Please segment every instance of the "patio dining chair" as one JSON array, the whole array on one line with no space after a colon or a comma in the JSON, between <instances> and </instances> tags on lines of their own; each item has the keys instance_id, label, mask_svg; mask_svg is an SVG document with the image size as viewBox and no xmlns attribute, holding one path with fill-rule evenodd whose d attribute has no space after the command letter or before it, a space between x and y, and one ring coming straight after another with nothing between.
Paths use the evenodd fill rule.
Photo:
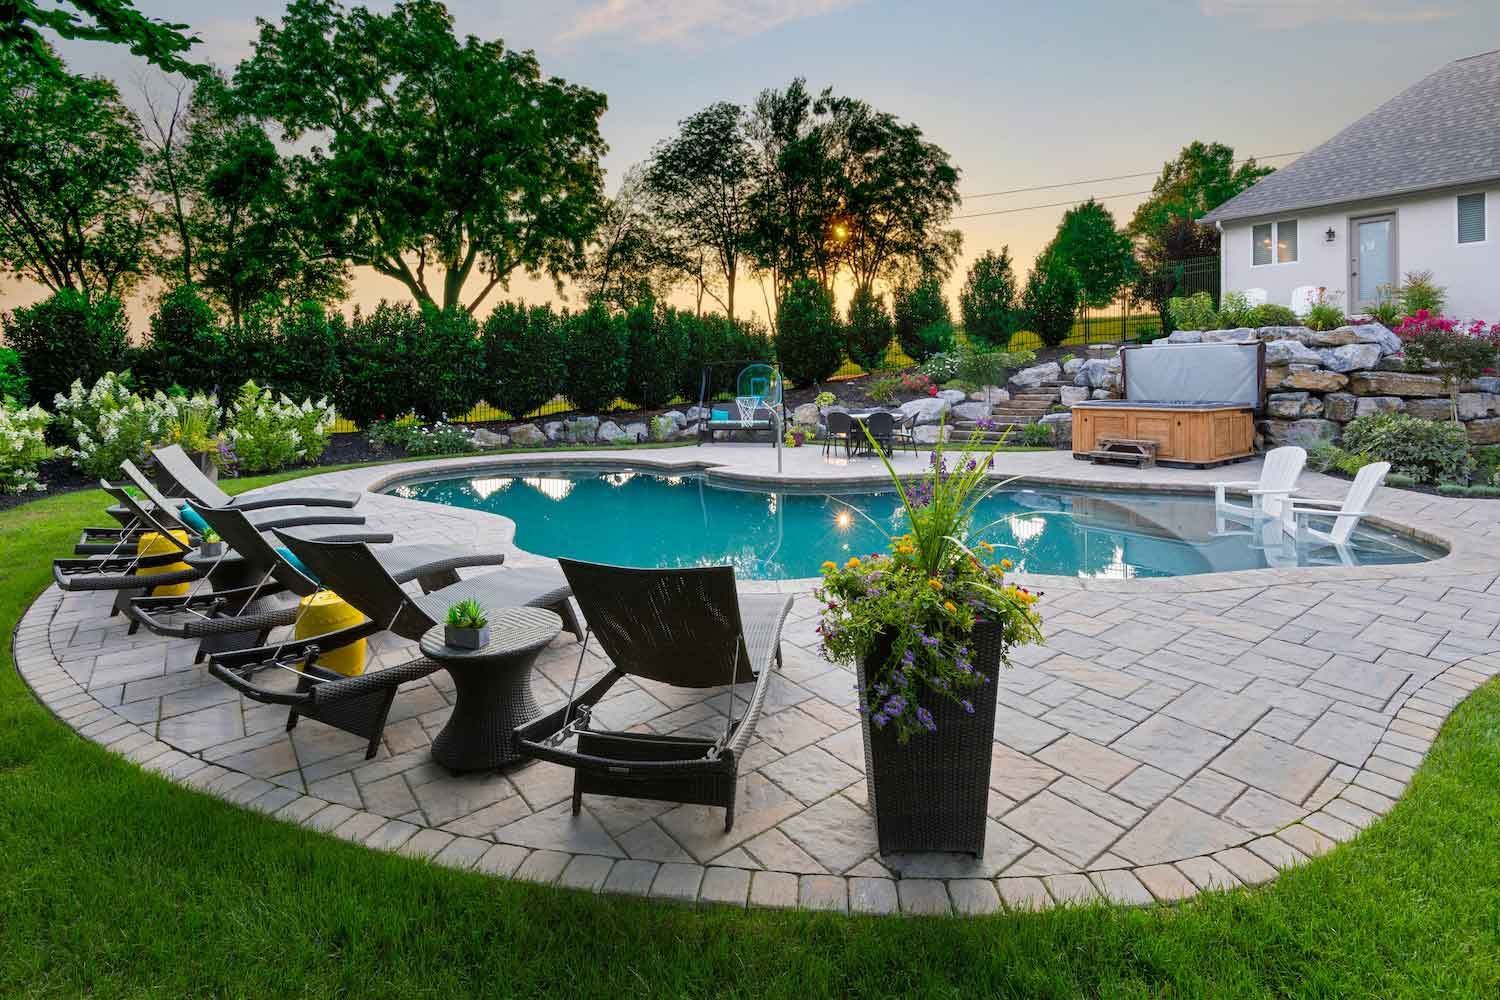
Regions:
<instances>
[{"instance_id":1,"label":"patio dining chair","mask_svg":"<svg viewBox=\"0 0 1500 1000\"><path fill-rule=\"evenodd\" d=\"M846 458L851 454L854 422L848 413L841 411L827 413L826 420L827 431L823 443L823 454L826 456L832 448L841 443L844 447Z\"/></svg>"},{"instance_id":2,"label":"patio dining chair","mask_svg":"<svg viewBox=\"0 0 1500 1000\"><path fill-rule=\"evenodd\" d=\"M726 833L733 825L738 763L749 745L766 700L772 672L781 668L780 635L793 599L787 595L739 594L731 566L660 569L637 569L560 559L561 565L588 624L578 665L581 673L589 639L595 638L613 667L579 695L577 672L566 705L516 730L517 743L532 756L574 768L572 812L579 814L583 795L590 794L724 807ZM715 739L607 729L608 704L599 704L613 686L627 677L692 690L724 689L724 731ZM747 697L736 691L740 684L754 685Z\"/></svg>"},{"instance_id":3,"label":"patio dining chair","mask_svg":"<svg viewBox=\"0 0 1500 1000\"><path fill-rule=\"evenodd\" d=\"M862 422L869 435L860 434L864 447L869 448L871 441L883 452L887 454L891 452L896 426L896 417L888 411L878 411L871 414Z\"/></svg>"}]
</instances>

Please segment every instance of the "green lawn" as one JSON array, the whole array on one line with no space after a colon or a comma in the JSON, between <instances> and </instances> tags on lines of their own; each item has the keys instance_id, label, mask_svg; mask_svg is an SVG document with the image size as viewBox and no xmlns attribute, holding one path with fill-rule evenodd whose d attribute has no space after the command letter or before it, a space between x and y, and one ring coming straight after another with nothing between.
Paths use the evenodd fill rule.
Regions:
<instances>
[{"instance_id":1,"label":"green lawn","mask_svg":"<svg viewBox=\"0 0 1500 1000\"><path fill-rule=\"evenodd\" d=\"M1500 997L1500 685L1485 686L1454 713L1403 803L1354 843L1259 890L1215 894L1185 905L1144 909L1097 907L979 919L865 919L795 913L704 911L543 889L386 856L278 823L171 785L76 737L35 702L14 671L7 642L0 662L0 996L189 996L424 997L485 995L546 996L923 996ZM47 560L66 551L83 525L100 522L101 495L86 493L48 498L0 515L0 632L8 636L26 605L50 580Z\"/></svg>"}]
</instances>

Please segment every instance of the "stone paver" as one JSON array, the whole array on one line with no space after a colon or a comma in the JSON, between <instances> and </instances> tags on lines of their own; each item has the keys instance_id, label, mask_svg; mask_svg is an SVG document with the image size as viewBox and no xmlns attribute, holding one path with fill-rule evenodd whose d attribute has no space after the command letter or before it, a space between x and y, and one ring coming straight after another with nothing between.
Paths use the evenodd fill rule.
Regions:
<instances>
[{"instance_id":1,"label":"stone paver","mask_svg":"<svg viewBox=\"0 0 1500 1000\"><path fill-rule=\"evenodd\" d=\"M786 662L741 769L735 828L726 834L721 809L586 796L581 816L571 816L569 770L541 762L489 775L452 776L430 761L429 742L446 717L453 690L445 675L402 688L376 760L364 761L362 740L309 721L285 734L283 710L247 702L192 663L192 644L127 633L100 595L46 593L23 618L15 645L17 668L40 701L85 736L170 779L269 815L356 842L504 877L705 904L824 908L859 913L978 912L1101 898L1123 903L1187 898L1203 886L1260 882L1348 840L1393 808L1453 706L1498 669L1500 533L1477 533L1469 502L1384 490L1373 503L1386 519L1466 542L1442 561L1390 567L1263 570L1159 580L1037 580L1049 644L1022 648L999 684L985 856L878 854L849 669L824 663L818 652L817 607L802 591L785 634ZM546 562L514 548L508 520L372 493L361 509L412 541L470 542L505 549L513 566ZM716 730L724 717L712 695L627 683L600 706L600 720L672 733ZM1063 452L1014 455L1017 468L1037 475L1203 488L1222 472L1160 469L1141 475L1078 465ZM700 453L637 453L631 461L722 461L764 475L772 456L766 449L724 446ZM538 696L555 704L571 681L576 645L562 638L538 660ZM866 469L825 466L814 449L785 455L793 475L862 474ZM361 490L388 473L368 468L319 477L313 484ZM411 644L379 637L371 643L382 664L411 656ZM1344 487L1309 472L1302 485L1314 495L1341 497ZM589 677L607 665L591 652ZM916 470L924 456L897 459ZM776 588L743 580L746 591Z\"/></svg>"}]
</instances>

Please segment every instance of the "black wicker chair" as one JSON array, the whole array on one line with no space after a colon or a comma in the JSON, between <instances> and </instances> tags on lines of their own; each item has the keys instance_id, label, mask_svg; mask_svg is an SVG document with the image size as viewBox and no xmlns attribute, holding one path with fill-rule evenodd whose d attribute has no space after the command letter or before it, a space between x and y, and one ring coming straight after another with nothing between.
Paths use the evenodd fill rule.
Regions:
<instances>
[{"instance_id":1,"label":"black wicker chair","mask_svg":"<svg viewBox=\"0 0 1500 1000\"><path fill-rule=\"evenodd\" d=\"M889 454L892 448L896 427L896 418L892 413L885 411L878 411L870 414L863 422L864 427L868 432L868 437L861 436L863 446L868 450L871 440L883 452Z\"/></svg>"},{"instance_id":2,"label":"black wicker chair","mask_svg":"<svg viewBox=\"0 0 1500 1000\"><path fill-rule=\"evenodd\" d=\"M614 667L566 705L516 730L518 744L530 755L575 769L572 809L576 816L585 793L724 807L726 832L733 826L738 761L750 742L766 698L773 666L781 668L780 632L793 600L785 595L739 595L731 566L678 569L633 569L561 559L560 563L584 614L591 635L596 637ZM726 729L718 740L648 734L591 729L595 707L612 686L627 675L694 690L726 686ZM754 682L749 699L736 696L735 685ZM736 707L743 702L744 712L736 719ZM564 746L576 737L576 749Z\"/></svg>"},{"instance_id":3,"label":"black wicker chair","mask_svg":"<svg viewBox=\"0 0 1500 1000\"><path fill-rule=\"evenodd\" d=\"M354 507L359 501L361 493L303 487L290 490L230 496L205 475L194 461L178 444L152 449L152 457L160 469L179 488L173 492L203 506L216 507L232 506L242 510L255 510L270 507L301 506Z\"/></svg>"},{"instance_id":4,"label":"black wicker chair","mask_svg":"<svg viewBox=\"0 0 1500 1000\"><path fill-rule=\"evenodd\" d=\"M847 457L851 454L854 422L847 412L834 411L827 414L826 419L826 432L823 451L825 456L829 453L830 449L840 442L843 446Z\"/></svg>"}]
</instances>

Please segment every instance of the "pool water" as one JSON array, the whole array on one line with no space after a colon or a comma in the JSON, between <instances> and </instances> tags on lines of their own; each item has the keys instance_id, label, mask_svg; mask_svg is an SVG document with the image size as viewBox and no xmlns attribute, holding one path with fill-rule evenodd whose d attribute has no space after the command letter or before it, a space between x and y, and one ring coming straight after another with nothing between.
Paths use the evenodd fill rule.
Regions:
<instances>
[{"instance_id":1,"label":"pool water","mask_svg":"<svg viewBox=\"0 0 1500 1000\"><path fill-rule=\"evenodd\" d=\"M817 576L822 562L885 550L887 533L902 533L905 521L896 492L871 489L837 491L742 489L694 474L674 475L637 469L569 466L502 470L395 486L388 491L402 497L502 514L516 522L516 545L535 554L631 566L656 567L732 564L744 579L791 579ZM1162 577L1280 566L1392 564L1425 561L1442 553L1404 536L1364 526L1342 550L1324 546L1303 551L1274 532L1261 538L1233 521L1216 522L1212 498L1124 492L1012 489L999 490L983 502L974 526L1023 572L1109 578Z\"/></svg>"}]
</instances>

